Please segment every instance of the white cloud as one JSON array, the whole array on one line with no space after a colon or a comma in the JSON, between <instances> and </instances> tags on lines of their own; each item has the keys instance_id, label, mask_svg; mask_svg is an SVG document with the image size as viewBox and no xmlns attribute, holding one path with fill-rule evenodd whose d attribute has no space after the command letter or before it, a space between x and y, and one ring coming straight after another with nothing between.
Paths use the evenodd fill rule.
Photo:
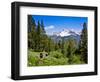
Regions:
<instances>
[{"instance_id":1,"label":"white cloud","mask_svg":"<svg viewBox=\"0 0 100 82\"><path fill-rule=\"evenodd\" d=\"M56 27L53 25L49 25L51 26L46 26L45 28L46 30L50 29L54 29Z\"/></svg>"}]
</instances>

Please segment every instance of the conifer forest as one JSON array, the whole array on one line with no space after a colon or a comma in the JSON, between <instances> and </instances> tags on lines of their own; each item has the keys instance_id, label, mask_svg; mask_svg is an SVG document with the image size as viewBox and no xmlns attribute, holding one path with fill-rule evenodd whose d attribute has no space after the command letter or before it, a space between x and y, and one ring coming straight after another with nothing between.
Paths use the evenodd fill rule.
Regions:
<instances>
[{"instance_id":1,"label":"conifer forest","mask_svg":"<svg viewBox=\"0 0 100 82\"><path fill-rule=\"evenodd\" d=\"M48 66L65 65L72 65L83 64L87 64L88 62L88 36L87 25L87 21L84 21L83 18L79 17L78 18L70 17L64 17L64 19L58 16L59 17L52 16L50 19L50 16L45 17L45 19L43 19L43 16L39 17L40 16L37 16L37 20L35 15L28 15L27 18L27 26L28 32L27 30L28 36L27 35L28 41L28 47L27 62L27 66L31 67L32 66ZM70 29L66 28L68 27L67 25L72 24L69 27L72 26L73 29L75 25L77 28L74 29L78 29L78 26L80 23L82 19L82 22L80 26L81 29L80 32L75 32L75 30ZM65 27L67 27L62 30L58 29L60 26L64 27L64 25L63 21L64 21L66 25ZM47 28L47 26L50 24L52 24L52 26ZM59 20L57 19L56 21L56 18L60 18ZM49 20L44 20L47 18ZM55 28L53 25L55 23ZM57 23L58 25L57 27L56 25ZM69 19L71 20L68 20ZM78 21L80 22L77 22Z\"/></svg>"}]
</instances>

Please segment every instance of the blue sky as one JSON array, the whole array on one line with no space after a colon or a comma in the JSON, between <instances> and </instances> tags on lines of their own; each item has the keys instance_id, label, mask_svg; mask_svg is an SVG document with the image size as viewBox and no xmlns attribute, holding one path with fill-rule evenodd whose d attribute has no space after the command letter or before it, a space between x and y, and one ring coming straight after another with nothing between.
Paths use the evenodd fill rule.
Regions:
<instances>
[{"instance_id":1,"label":"blue sky","mask_svg":"<svg viewBox=\"0 0 100 82\"><path fill-rule=\"evenodd\" d=\"M88 18L86 17L78 17L64 16L54 16L40 15L33 15L33 17L35 20L36 24L38 23L36 22L43 20L45 28L47 34L52 35L54 31L55 32L59 32L63 30L64 29L73 30L79 32L81 31L83 27L82 26L82 25L85 21L87 23L88 22Z\"/></svg>"}]
</instances>

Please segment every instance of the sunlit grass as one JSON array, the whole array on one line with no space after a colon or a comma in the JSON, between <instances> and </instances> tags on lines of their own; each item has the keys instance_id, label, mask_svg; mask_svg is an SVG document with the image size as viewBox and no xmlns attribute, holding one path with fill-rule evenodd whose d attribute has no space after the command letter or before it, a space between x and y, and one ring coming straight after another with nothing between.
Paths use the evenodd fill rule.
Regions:
<instances>
[{"instance_id":1,"label":"sunlit grass","mask_svg":"<svg viewBox=\"0 0 100 82\"><path fill-rule=\"evenodd\" d=\"M69 59L66 57L61 53L57 51L53 51L48 54L50 55L43 57L45 58L40 58L40 53L43 53L41 52L35 52L32 50L28 50L28 66L49 66L62 65L70 65L68 61ZM79 55L75 55L75 53L71 59L71 64L84 64L84 62L82 62L80 56Z\"/></svg>"}]
</instances>

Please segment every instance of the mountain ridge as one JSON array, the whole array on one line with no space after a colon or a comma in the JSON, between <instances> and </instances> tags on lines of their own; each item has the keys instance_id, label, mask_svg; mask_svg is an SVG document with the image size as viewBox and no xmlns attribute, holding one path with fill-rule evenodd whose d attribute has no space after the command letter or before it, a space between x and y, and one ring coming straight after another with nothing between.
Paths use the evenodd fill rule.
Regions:
<instances>
[{"instance_id":1,"label":"mountain ridge","mask_svg":"<svg viewBox=\"0 0 100 82\"><path fill-rule=\"evenodd\" d=\"M53 33L53 35L50 35L51 39L55 42L59 42L59 39L61 42L62 38L65 40L69 39L70 38L71 38L77 41L77 44L80 40L80 36L81 32L78 32L80 33L70 30L64 29L60 32Z\"/></svg>"},{"instance_id":2,"label":"mountain ridge","mask_svg":"<svg viewBox=\"0 0 100 82\"><path fill-rule=\"evenodd\" d=\"M80 35L80 32L76 32L72 30L64 29L62 31L58 32L54 32L53 35L58 36L64 37L67 36L74 35L72 36Z\"/></svg>"}]
</instances>

